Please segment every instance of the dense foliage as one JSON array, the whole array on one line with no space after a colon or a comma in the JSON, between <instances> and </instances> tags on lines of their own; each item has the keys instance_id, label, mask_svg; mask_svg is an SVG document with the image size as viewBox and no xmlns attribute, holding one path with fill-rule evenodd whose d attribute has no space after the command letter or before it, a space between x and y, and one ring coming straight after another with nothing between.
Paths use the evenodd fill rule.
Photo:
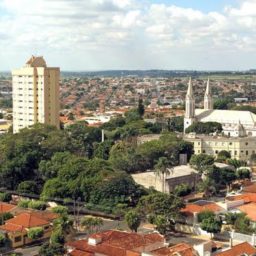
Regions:
<instances>
[{"instance_id":1,"label":"dense foliage","mask_svg":"<svg viewBox=\"0 0 256 256\"><path fill-rule=\"evenodd\" d=\"M191 132L198 134L205 134L216 133L214 132L220 133L222 130L222 125L220 123L216 122L195 122L187 128L186 128L185 132L188 133L193 133Z\"/></svg>"},{"instance_id":2,"label":"dense foliage","mask_svg":"<svg viewBox=\"0 0 256 256\"><path fill-rule=\"evenodd\" d=\"M171 133L162 134L160 140L156 140L137 145L135 137L144 134L161 133L162 127L157 124L146 123L142 118L143 114L143 102L139 101L138 108L126 113L125 117L118 117L98 128L89 127L85 123L79 122L69 126L63 130L59 130L54 127L40 124L35 125L29 129L24 129L16 134L8 133L0 137L0 187L28 194L39 194L42 200L55 199L78 199L86 203L89 208L112 213L119 204L129 208L135 206L142 196L146 195L147 191L135 183L129 174L149 169L153 169L159 158L164 157L172 167L179 163L179 153L187 154L189 159L193 152L193 145L180 139ZM44 209L45 205L41 202L31 202L22 200L19 204L21 207L39 209ZM11 199L5 194L0 194L0 200L8 201ZM105 141L101 143L101 129L105 130Z\"/></svg>"}]
</instances>

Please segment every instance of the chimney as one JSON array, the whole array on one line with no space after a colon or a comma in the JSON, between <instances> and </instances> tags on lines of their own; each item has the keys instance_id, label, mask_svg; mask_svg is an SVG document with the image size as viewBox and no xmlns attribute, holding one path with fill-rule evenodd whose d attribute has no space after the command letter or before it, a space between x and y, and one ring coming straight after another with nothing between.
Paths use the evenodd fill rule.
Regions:
<instances>
[{"instance_id":1,"label":"chimney","mask_svg":"<svg viewBox=\"0 0 256 256\"><path fill-rule=\"evenodd\" d=\"M95 236L93 237L89 237L88 242L89 245L95 246L101 243L102 242L102 238L100 236L96 237Z\"/></svg>"}]
</instances>

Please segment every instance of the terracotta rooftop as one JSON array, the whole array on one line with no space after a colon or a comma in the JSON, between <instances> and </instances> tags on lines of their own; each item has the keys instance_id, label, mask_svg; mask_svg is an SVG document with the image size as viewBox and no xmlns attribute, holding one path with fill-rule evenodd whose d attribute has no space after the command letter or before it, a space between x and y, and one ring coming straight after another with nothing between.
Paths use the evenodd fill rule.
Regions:
<instances>
[{"instance_id":1,"label":"terracotta rooftop","mask_svg":"<svg viewBox=\"0 0 256 256\"><path fill-rule=\"evenodd\" d=\"M244 194L232 196L226 198L226 200L231 201L244 200L244 204L245 203L255 202L256 204L256 193L244 193Z\"/></svg>"},{"instance_id":2,"label":"terracotta rooftop","mask_svg":"<svg viewBox=\"0 0 256 256\"><path fill-rule=\"evenodd\" d=\"M160 235L156 233L150 234L143 234L131 233L120 231L111 230L95 234L89 237L89 239L98 239L102 240L96 245L90 245L87 240L80 240L72 242L67 243L67 246L83 252L105 254L111 256L126 256L127 251L136 251L137 248L144 248L147 246L157 243L164 243L164 238ZM74 254L69 254L72 255Z\"/></svg>"},{"instance_id":3,"label":"terracotta rooftop","mask_svg":"<svg viewBox=\"0 0 256 256\"><path fill-rule=\"evenodd\" d=\"M49 221L44 218L39 216L37 213L29 212L24 212L15 217L10 219L5 222L5 225L0 226L0 229L10 232L22 231L23 230L29 228L37 227L47 225L49 224Z\"/></svg>"},{"instance_id":4,"label":"terracotta rooftop","mask_svg":"<svg viewBox=\"0 0 256 256\"><path fill-rule=\"evenodd\" d=\"M94 254L82 251L78 250L75 250L71 252L70 255L73 256L93 256Z\"/></svg>"},{"instance_id":5,"label":"terracotta rooftop","mask_svg":"<svg viewBox=\"0 0 256 256\"><path fill-rule=\"evenodd\" d=\"M253 247L253 246L246 242L239 244L232 247L232 248L222 252L216 254L215 256L241 256L243 255L252 256L256 254L256 248Z\"/></svg>"},{"instance_id":6,"label":"terracotta rooftop","mask_svg":"<svg viewBox=\"0 0 256 256\"><path fill-rule=\"evenodd\" d=\"M9 203L0 202L0 213L3 213L8 212L12 210L17 207L16 205L8 204Z\"/></svg>"},{"instance_id":7,"label":"terracotta rooftop","mask_svg":"<svg viewBox=\"0 0 256 256\"><path fill-rule=\"evenodd\" d=\"M242 212L246 214L249 219L253 221L256 221L256 203L250 203L243 205L236 208L238 209Z\"/></svg>"},{"instance_id":8,"label":"terracotta rooftop","mask_svg":"<svg viewBox=\"0 0 256 256\"><path fill-rule=\"evenodd\" d=\"M199 213L208 210L208 211L219 212L223 210L225 210L214 202L208 202L204 201L206 202L202 205L203 204L192 203L194 204L188 204L184 207L186 208L181 209L181 212L186 214L191 215L195 213Z\"/></svg>"},{"instance_id":9,"label":"terracotta rooftop","mask_svg":"<svg viewBox=\"0 0 256 256\"><path fill-rule=\"evenodd\" d=\"M196 256L197 254L193 248L193 247L188 244L184 243L180 243L180 244L175 245L171 247L169 247L161 248L151 252L153 256L177 256L175 255L184 256Z\"/></svg>"}]
</instances>

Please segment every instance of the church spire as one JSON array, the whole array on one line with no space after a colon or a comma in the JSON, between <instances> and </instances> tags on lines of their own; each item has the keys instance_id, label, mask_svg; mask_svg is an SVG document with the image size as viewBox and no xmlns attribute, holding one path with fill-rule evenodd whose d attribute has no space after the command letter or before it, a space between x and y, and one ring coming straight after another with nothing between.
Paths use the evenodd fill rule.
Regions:
<instances>
[{"instance_id":1,"label":"church spire","mask_svg":"<svg viewBox=\"0 0 256 256\"><path fill-rule=\"evenodd\" d=\"M188 118L194 118L195 116L195 101L193 91L191 77L189 80L187 93L186 96L186 110L185 117Z\"/></svg>"},{"instance_id":2,"label":"church spire","mask_svg":"<svg viewBox=\"0 0 256 256\"><path fill-rule=\"evenodd\" d=\"M193 93L192 84L191 77L190 77L188 85L187 96L192 97L193 97Z\"/></svg>"},{"instance_id":3,"label":"church spire","mask_svg":"<svg viewBox=\"0 0 256 256\"><path fill-rule=\"evenodd\" d=\"M204 109L207 110L212 110L213 108L213 103L211 91L210 80L208 77L207 85L204 98Z\"/></svg>"}]
</instances>

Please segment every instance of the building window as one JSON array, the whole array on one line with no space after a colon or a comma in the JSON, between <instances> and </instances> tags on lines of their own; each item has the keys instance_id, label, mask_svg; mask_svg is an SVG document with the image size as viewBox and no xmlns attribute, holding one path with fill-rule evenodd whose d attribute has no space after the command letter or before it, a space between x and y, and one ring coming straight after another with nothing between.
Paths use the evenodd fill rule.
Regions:
<instances>
[{"instance_id":1,"label":"building window","mask_svg":"<svg viewBox=\"0 0 256 256\"><path fill-rule=\"evenodd\" d=\"M229 145L232 145L232 142L230 142Z\"/></svg>"},{"instance_id":2,"label":"building window","mask_svg":"<svg viewBox=\"0 0 256 256\"><path fill-rule=\"evenodd\" d=\"M203 149L202 153L206 153L205 149L204 151Z\"/></svg>"},{"instance_id":3,"label":"building window","mask_svg":"<svg viewBox=\"0 0 256 256\"><path fill-rule=\"evenodd\" d=\"M200 142L198 142L198 145L200 145Z\"/></svg>"},{"instance_id":4,"label":"building window","mask_svg":"<svg viewBox=\"0 0 256 256\"><path fill-rule=\"evenodd\" d=\"M21 236L18 236L14 238L15 243L18 242L20 242L22 240Z\"/></svg>"},{"instance_id":5,"label":"building window","mask_svg":"<svg viewBox=\"0 0 256 256\"><path fill-rule=\"evenodd\" d=\"M245 145L248 145L248 142L246 142Z\"/></svg>"},{"instance_id":6,"label":"building window","mask_svg":"<svg viewBox=\"0 0 256 256\"><path fill-rule=\"evenodd\" d=\"M248 150L246 150L246 154L248 157L249 152L248 154Z\"/></svg>"},{"instance_id":7,"label":"building window","mask_svg":"<svg viewBox=\"0 0 256 256\"><path fill-rule=\"evenodd\" d=\"M218 150L217 151L216 149L215 154L218 154Z\"/></svg>"},{"instance_id":8,"label":"building window","mask_svg":"<svg viewBox=\"0 0 256 256\"><path fill-rule=\"evenodd\" d=\"M237 151L235 149L234 154L235 155L237 155Z\"/></svg>"}]
</instances>

